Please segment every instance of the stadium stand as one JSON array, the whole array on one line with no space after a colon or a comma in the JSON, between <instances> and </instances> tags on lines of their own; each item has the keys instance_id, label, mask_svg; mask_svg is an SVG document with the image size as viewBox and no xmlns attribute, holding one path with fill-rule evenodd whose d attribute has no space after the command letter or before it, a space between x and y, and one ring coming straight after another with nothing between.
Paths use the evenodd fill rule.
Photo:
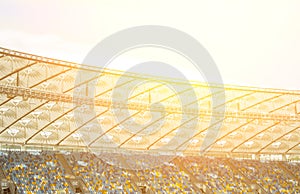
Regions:
<instances>
[{"instance_id":1,"label":"stadium stand","mask_svg":"<svg viewBox=\"0 0 300 194\"><path fill-rule=\"evenodd\" d=\"M108 164L92 153L81 152L79 153L69 153L64 155L76 177L82 179L86 185L90 193L197 193L293 193L300 193L300 187L296 174L295 178L284 172L285 168L297 173L300 167L300 163L283 162L273 161L241 160L224 158L202 157L197 156L179 157L169 162L155 168L142 170L130 170L122 169L116 166ZM1 158L0 163L7 180L12 180L18 193L83 193L82 191L76 192L72 185L68 184L67 178L63 168L56 156L57 152L30 152L10 151L8 152L1 152ZM140 186L141 185L145 186L146 190L142 192ZM181 168L179 162L186 168ZM256 183L253 184L248 180L252 180ZM192 185L197 185L196 188Z\"/></svg>"},{"instance_id":2,"label":"stadium stand","mask_svg":"<svg viewBox=\"0 0 300 194\"><path fill-rule=\"evenodd\" d=\"M298 193L299 191L299 184L297 180L292 177L287 173L285 173L283 169L278 166L278 163L269 161L268 162L264 162L248 160L245 160L241 161L235 161L235 163L238 169L244 173L247 177L253 180L256 180L257 183L263 186L265 190L269 193Z\"/></svg>"},{"instance_id":3,"label":"stadium stand","mask_svg":"<svg viewBox=\"0 0 300 194\"><path fill-rule=\"evenodd\" d=\"M70 188L66 180L65 181L64 169L62 169L57 160L53 156L52 154L45 152L27 153L29 152L5 152L7 153L2 153L2 157L0 161L2 168L4 172L7 176L7 180L12 180L17 187L19 193L38 193L40 194L45 193L64 192L68 193L71 192Z\"/></svg>"},{"instance_id":4,"label":"stadium stand","mask_svg":"<svg viewBox=\"0 0 300 194\"><path fill-rule=\"evenodd\" d=\"M218 96L222 88L218 85L213 86L216 91L213 95L205 83L192 82L193 88L178 91L188 100L193 89L199 100L188 102L187 106L180 104L174 93L163 84L154 82L136 86L127 104L119 100L123 93L116 93L117 108L112 110L111 98L113 87L122 88L126 91L137 80L154 80L151 76L106 69L72 63L29 54L2 48L0 48L0 183L0 194L47 193L171 193L242 193L272 193L277 194L300 193L300 157L300 91L295 91L235 86L225 86L226 103L214 104L210 98L214 95ZM214 130L215 124L210 123L210 119L213 114L216 123L222 123L215 139L207 144L199 154L202 145L207 135ZM162 117L165 121L158 119L140 128L131 127L132 122L143 123L157 115ZM157 78L158 81L181 85L187 83L167 78ZM151 103L159 102L165 106L166 114L161 114L161 109L154 106L150 111ZM182 111L181 106L185 107L189 115L184 115L184 123L180 122ZM75 79L79 70L89 75ZM124 118L124 109L129 107L129 118ZM227 107L223 115L218 112ZM123 79L122 83L117 82L121 75ZM121 120L116 120L114 114L121 117ZM194 111L195 106L199 106L199 112ZM170 149L163 150L168 144ZM100 80L99 72L103 73ZM90 90L95 86L95 91ZM176 141L170 141L176 137Z\"/></svg>"},{"instance_id":5,"label":"stadium stand","mask_svg":"<svg viewBox=\"0 0 300 194\"><path fill-rule=\"evenodd\" d=\"M200 181L204 182L205 184L212 192L217 193L231 192L236 193L254 193L250 185L248 185L244 177L239 174L236 170L231 168L223 159L219 158L215 159L199 157L188 157L183 159L183 163L186 168L190 170L193 175Z\"/></svg>"},{"instance_id":6,"label":"stadium stand","mask_svg":"<svg viewBox=\"0 0 300 194\"><path fill-rule=\"evenodd\" d=\"M112 191L119 193L123 192L130 193L135 193L137 190L136 186L132 184L131 179L131 175L128 171L113 167L113 166L106 163L97 158L94 154L84 153L77 154L67 155L67 159L74 172L76 176L80 176L84 181L90 191L93 192L108 193Z\"/></svg>"}]
</instances>

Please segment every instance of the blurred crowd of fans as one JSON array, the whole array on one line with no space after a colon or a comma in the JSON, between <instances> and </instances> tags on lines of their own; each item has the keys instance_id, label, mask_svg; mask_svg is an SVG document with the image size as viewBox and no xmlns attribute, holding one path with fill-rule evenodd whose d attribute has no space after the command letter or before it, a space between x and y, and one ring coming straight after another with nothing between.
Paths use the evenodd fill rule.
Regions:
<instances>
[{"instance_id":1,"label":"blurred crowd of fans","mask_svg":"<svg viewBox=\"0 0 300 194\"><path fill-rule=\"evenodd\" d=\"M134 154L131 160L126 159L120 154L102 154L97 156L90 153L79 153L64 153L64 156L75 177L80 178L91 193L139 193L141 184L147 188L147 190L156 193L197 193L201 191L213 193L256 193L260 188L268 193L280 194L289 193L300 193L300 189L298 180L300 179L300 164L298 163L271 161L263 162L255 160L238 160L226 158L213 158L196 156L180 157L165 163L167 156L155 156L147 155L139 156L138 160L134 160ZM66 173L61 162L56 156L57 152L28 152L11 151L7 152L0 152L0 165L8 181L12 181L15 185L19 193L54 193L58 191L62 193L76 193L72 187L66 179ZM162 165L150 168L148 161ZM103 160L106 156L111 161Z\"/></svg>"}]
</instances>

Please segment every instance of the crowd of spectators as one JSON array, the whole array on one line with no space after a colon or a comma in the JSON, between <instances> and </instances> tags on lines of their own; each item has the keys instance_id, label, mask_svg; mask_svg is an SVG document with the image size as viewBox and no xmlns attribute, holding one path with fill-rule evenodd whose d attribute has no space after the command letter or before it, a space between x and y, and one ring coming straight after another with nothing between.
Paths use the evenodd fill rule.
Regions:
<instances>
[{"instance_id":1,"label":"crowd of spectators","mask_svg":"<svg viewBox=\"0 0 300 194\"><path fill-rule=\"evenodd\" d=\"M251 187L251 186L239 172L226 163L226 159L216 158L192 157L185 157L181 159L181 160L186 169L190 171L196 179L207 187L211 192L216 193L255 193Z\"/></svg>"},{"instance_id":2,"label":"crowd of spectators","mask_svg":"<svg viewBox=\"0 0 300 194\"><path fill-rule=\"evenodd\" d=\"M65 178L64 170L59 163L52 153L44 152L23 152L15 151L13 152L1 152L0 164L6 176L6 180L12 180L17 187L18 193L24 193L28 194L33 193L41 194L48 193L73 193L68 184Z\"/></svg>"},{"instance_id":3,"label":"crowd of spectators","mask_svg":"<svg viewBox=\"0 0 300 194\"><path fill-rule=\"evenodd\" d=\"M270 161L263 162L255 160L236 160L235 163L236 167L246 176L250 179L255 180L260 185L269 193L278 193L282 194L295 193L300 193L300 189L298 181L292 177L291 173L295 173L294 171L286 172L278 165L278 162L274 162ZM299 164L295 164L295 169L299 169ZM287 165L286 163L283 165Z\"/></svg>"},{"instance_id":4,"label":"crowd of spectators","mask_svg":"<svg viewBox=\"0 0 300 194\"><path fill-rule=\"evenodd\" d=\"M210 193L226 193L230 194L239 193L257 193L259 187L267 193L281 194L292 193L300 193L299 178L300 180L300 163L250 160L242 160L194 156L178 157L174 160L164 156L141 155L141 156L132 155L131 160L121 154L115 154L109 153L97 155L91 153L81 152L63 154L74 176L82 180L88 190L92 193L125 193L132 194L141 192L140 186L146 187L148 191L155 193L197 193L204 190L204 185ZM0 162L1 168L8 181L12 181L16 186L18 193L75 193L66 178L65 171L55 152L32 152L10 151L8 152L0 152ZM149 164L152 160L154 165Z\"/></svg>"},{"instance_id":5,"label":"crowd of spectators","mask_svg":"<svg viewBox=\"0 0 300 194\"><path fill-rule=\"evenodd\" d=\"M148 188L156 193L196 193L193 189L192 184L190 178L187 173L186 173L178 168L180 167L176 166L173 162L165 162L163 165L152 169L138 170L136 173L139 178L139 182L144 183L142 184L147 185Z\"/></svg>"},{"instance_id":6,"label":"crowd of spectators","mask_svg":"<svg viewBox=\"0 0 300 194\"><path fill-rule=\"evenodd\" d=\"M137 192L137 188L132 184L132 174L126 170L117 167L104 162L93 154L89 153L74 153L70 155L65 155L76 177L82 177L83 180L91 193L129 193L129 194Z\"/></svg>"}]
</instances>

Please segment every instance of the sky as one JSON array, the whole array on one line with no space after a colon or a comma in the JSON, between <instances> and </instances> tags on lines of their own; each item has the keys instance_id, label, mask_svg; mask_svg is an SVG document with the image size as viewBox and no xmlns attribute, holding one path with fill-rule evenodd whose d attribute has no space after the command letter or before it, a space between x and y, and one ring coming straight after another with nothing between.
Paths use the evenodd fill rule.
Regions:
<instances>
[{"instance_id":1,"label":"sky","mask_svg":"<svg viewBox=\"0 0 300 194\"><path fill-rule=\"evenodd\" d=\"M83 62L85 57L94 46L102 40L114 33L130 27L148 25L159 25L171 27L184 32L198 40L208 51L214 60L225 84L284 89L300 90L300 1L296 0L281 1L273 0L229 0L219 1L213 0L209 1L193 0L180 1L174 0L153 0L149 1L135 0L104 0L92 1L67 0L63 1L55 0L29 0L25 1L19 0L0 0L0 47L7 48L20 51L79 63ZM143 48L132 50L117 58L109 67L119 69L126 70L138 63L149 60L160 60L173 65L185 74L189 79L202 81L206 79L193 70L193 65L175 53L151 48Z\"/></svg>"}]
</instances>

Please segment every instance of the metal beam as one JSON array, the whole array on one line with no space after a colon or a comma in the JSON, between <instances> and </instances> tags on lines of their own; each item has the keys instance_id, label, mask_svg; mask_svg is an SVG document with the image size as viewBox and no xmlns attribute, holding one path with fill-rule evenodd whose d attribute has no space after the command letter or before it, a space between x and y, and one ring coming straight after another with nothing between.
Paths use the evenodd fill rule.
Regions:
<instances>
[{"instance_id":1,"label":"metal beam","mask_svg":"<svg viewBox=\"0 0 300 194\"><path fill-rule=\"evenodd\" d=\"M286 154L290 151L294 149L296 147L300 145L300 142L297 142L296 144L291 147L286 151L285 150L285 154Z\"/></svg>"},{"instance_id":2,"label":"metal beam","mask_svg":"<svg viewBox=\"0 0 300 194\"><path fill-rule=\"evenodd\" d=\"M15 120L15 121L10 124L10 125L3 129L0 133L1 134L9 128L20 120L36 110L49 102L51 101L49 100L47 101L46 101L43 103L42 103L38 106L33 109L32 109L28 112L16 119ZM72 89L69 89L63 92L64 93L71 91L71 90L75 88L70 88ZM14 98L11 98L6 101L7 102L12 99ZM31 88L34 86L29 87ZM75 86L78 87L78 86L79 85Z\"/></svg>"},{"instance_id":3,"label":"metal beam","mask_svg":"<svg viewBox=\"0 0 300 194\"><path fill-rule=\"evenodd\" d=\"M263 100L249 106L244 108L245 109L240 110L243 111L247 110L253 107L263 103L277 98L284 95L285 94L279 94L281 95L274 96Z\"/></svg>"},{"instance_id":4,"label":"metal beam","mask_svg":"<svg viewBox=\"0 0 300 194\"><path fill-rule=\"evenodd\" d=\"M207 146L207 147L203 149L205 151L211 146L222 139L226 137L233 132L234 132L247 125L256 120L257 119L253 119L249 121L248 121L245 123L244 123L241 125L235 128L219 138L218 138Z\"/></svg>"},{"instance_id":5,"label":"metal beam","mask_svg":"<svg viewBox=\"0 0 300 194\"><path fill-rule=\"evenodd\" d=\"M224 118L220 120L218 120L218 121L214 123L202 130L201 130L195 134L190 138L179 145L176 149L177 150L181 147L187 143L192 139L199 135L203 132L216 125L224 121L226 119Z\"/></svg>"},{"instance_id":6,"label":"metal beam","mask_svg":"<svg viewBox=\"0 0 300 194\"><path fill-rule=\"evenodd\" d=\"M29 143L27 142L29 141L42 131L52 124L54 123L61 118L67 114L71 112L72 112L73 109L72 109L68 110L68 111L64 113L59 115L59 116L54 119L38 130L28 138L25 140L25 144Z\"/></svg>"},{"instance_id":7,"label":"metal beam","mask_svg":"<svg viewBox=\"0 0 300 194\"><path fill-rule=\"evenodd\" d=\"M21 71L22 70L32 66L38 63L36 62L32 62L34 63L28 64L25 66L15 70L16 71L10 72L12 73L7 74L4 76L0 78L0 81L12 75Z\"/></svg>"},{"instance_id":8,"label":"metal beam","mask_svg":"<svg viewBox=\"0 0 300 194\"><path fill-rule=\"evenodd\" d=\"M40 82L33 84L35 85L33 85L28 88L33 88L43 83L44 82L45 82L58 76L71 70L73 69L67 69L65 70L64 70L58 73L48 77L47 78L42 80L43 81L38 81Z\"/></svg>"},{"instance_id":9,"label":"metal beam","mask_svg":"<svg viewBox=\"0 0 300 194\"><path fill-rule=\"evenodd\" d=\"M219 141L224 138L226 137L231 133L235 131L236 131L242 127L247 125L248 124L249 124L255 120L257 119L253 119L248 122L243 124L239 127L229 132L221 137L217 139L206 148L205 149L209 148L209 147L218 141ZM275 109L270 111L271 112L269 113L274 112L274 110L278 110L278 108ZM280 107L282 108L285 106ZM291 102L290 104L292 104Z\"/></svg>"},{"instance_id":10,"label":"metal beam","mask_svg":"<svg viewBox=\"0 0 300 194\"><path fill-rule=\"evenodd\" d=\"M290 130L288 130L288 132L282 134L278 137L272 140L261 148L257 153L259 154L260 153L267 147L273 143L277 141L288 134L291 133L296 130L300 127L300 125Z\"/></svg>"},{"instance_id":11,"label":"metal beam","mask_svg":"<svg viewBox=\"0 0 300 194\"><path fill-rule=\"evenodd\" d=\"M3 129L0 133L1 134L6 130L16 123L23 118L36 110L49 102L50 101L46 101L46 102L40 104L40 105L26 113L20 117L16 119L15 120L15 121L10 124L10 125ZM59 74L56 74L50 77L52 78L56 77L62 73L57 73ZM9 102L9 101L14 98L11 98L7 100L6 99L5 103ZM32 88L36 86L37 84L34 85L29 87L30 88ZM49 79L51 78L48 78L43 81L39 83L39 84ZM66 72L70 70L72 69L68 69L63 72ZM69 91L69 90L66 91L62 93L65 93ZM2 105L1 103L0 107Z\"/></svg>"},{"instance_id":12,"label":"metal beam","mask_svg":"<svg viewBox=\"0 0 300 194\"><path fill-rule=\"evenodd\" d=\"M137 111L137 112L133 114L121 121L117 124L112 127L100 135L89 144L88 147L91 147L92 143L93 144L103 136L105 135L116 127L118 126L129 119L133 116L134 116L140 113L140 111Z\"/></svg>"},{"instance_id":13,"label":"metal beam","mask_svg":"<svg viewBox=\"0 0 300 194\"><path fill-rule=\"evenodd\" d=\"M300 100L296 100L298 101L294 101L290 103L284 105L270 111L270 113L272 113L276 111L284 108L285 107L289 106L293 104L295 104L299 102L300 102ZM296 112L295 114L297 114Z\"/></svg>"},{"instance_id":14,"label":"metal beam","mask_svg":"<svg viewBox=\"0 0 300 194\"><path fill-rule=\"evenodd\" d=\"M182 123L176 127L172 129L166 133L162 136L157 139L148 146L147 149L148 150L159 141L165 137L170 134L177 129L182 126L183 126L193 120L199 118L197 115L196 117L194 117Z\"/></svg>"},{"instance_id":15,"label":"metal beam","mask_svg":"<svg viewBox=\"0 0 300 194\"><path fill-rule=\"evenodd\" d=\"M228 100L225 102L217 106L213 107L213 109L215 109L222 106L226 106L227 103L232 102L236 100L238 100L245 97L249 96L257 92L255 91L251 92L250 92L241 96L239 96L230 100Z\"/></svg>"},{"instance_id":16,"label":"metal beam","mask_svg":"<svg viewBox=\"0 0 300 194\"><path fill-rule=\"evenodd\" d=\"M275 109L274 109L268 112L271 113L275 111L273 110L280 110L277 108ZM262 133L260 132L258 133L256 133L253 137L257 136L259 133ZM239 145L241 145L245 143L247 141L245 141L241 144ZM237 149L237 147L233 148L236 149ZM283 105L282 108L284 107ZM248 141L249 141L249 140L248 139ZM232 152L232 151L231 150L231 152Z\"/></svg>"},{"instance_id":17,"label":"metal beam","mask_svg":"<svg viewBox=\"0 0 300 194\"><path fill-rule=\"evenodd\" d=\"M59 141L56 145L59 145L72 134L73 134L79 130L81 128L90 122L94 120L98 117L104 114L110 110L108 109L106 109L106 110L98 114L85 122L74 130L69 133L69 134L60 140Z\"/></svg>"},{"instance_id":18,"label":"metal beam","mask_svg":"<svg viewBox=\"0 0 300 194\"><path fill-rule=\"evenodd\" d=\"M247 138L240 143L232 149L231 150L230 152L234 152L234 150L235 150L242 145L247 142L251 139L255 137L259 134L277 125L281 123L282 122L277 122L273 124L260 131L257 133L256 133L248 138Z\"/></svg>"},{"instance_id":19,"label":"metal beam","mask_svg":"<svg viewBox=\"0 0 300 194\"><path fill-rule=\"evenodd\" d=\"M155 86L146 90L146 91L141 92L133 96L132 96L129 98L127 99L132 99L140 95L146 93L144 92L149 92L153 90L162 86L164 85L161 84L159 84Z\"/></svg>"},{"instance_id":20,"label":"metal beam","mask_svg":"<svg viewBox=\"0 0 300 194\"><path fill-rule=\"evenodd\" d=\"M120 147L134 137L149 127L158 121L162 119L171 114L172 113L167 113L167 114L162 117L161 117L150 123L138 131L130 137L128 138L121 144L118 146ZM188 88L188 89L181 91L183 93L189 90L191 90L191 88ZM210 96L212 96L212 94L210 94L204 97L201 97L204 99ZM163 99L159 102L162 102L170 98L168 97ZM172 96L176 95L175 93L174 95L170 95ZM199 117L199 115L195 116L198 117ZM186 106L188 105L183 105Z\"/></svg>"},{"instance_id":21,"label":"metal beam","mask_svg":"<svg viewBox=\"0 0 300 194\"><path fill-rule=\"evenodd\" d=\"M212 94L207 95L203 97L201 97L185 105L186 106L190 106L192 104L199 102L201 100L203 100L212 96L215 95L219 94L223 92L223 90L221 90Z\"/></svg>"},{"instance_id":22,"label":"metal beam","mask_svg":"<svg viewBox=\"0 0 300 194\"><path fill-rule=\"evenodd\" d=\"M72 108L66 112L62 113L60 116L55 119L51 121L45 126L35 133L29 138L24 142L26 143L36 135L40 133L41 131L52 124L59 119L62 118L62 117L70 112L74 111L77 107L74 107ZM101 93L97 95L96 96L96 97L101 95L105 93L110 91L111 89L107 90L106 91ZM115 87L119 87L128 83L129 82L124 82L126 83L123 83ZM132 81L131 79L130 81Z\"/></svg>"},{"instance_id":23,"label":"metal beam","mask_svg":"<svg viewBox=\"0 0 300 194\"><path fill-rule=\"evenodd\" d=\"M134 134L130 136L130 137L125 140L118 146L119 148L126 143L131 139L136 136L140 133L146 129L150 126L162 119L166 117L166 116L170 114L169 112L168 114L167 114L162 117L161 117L150 123L138 131Z\"/></svg>"},{"instance_id":24,"label":"metal beam","mask_svg":"<svg viewBox=\"0 0 300 194\"><path fill-rule=\"evenodd\" d=\"M51 101L49 100L41 104L35 108L26 113L18 118L8 126L1 131L0 130L0 134L1 134L9 128L20 120L36 110L49 102ZM64 91L63 93L66 93L74 89L75 88L87 83L96 79L100 76L99 75L97 76L96 76L92 78L86 82L83 82L76 85L75 86ZM9 102L9 101L14 98L10 98L0 105L0 106L4 104L5 103ZM58 76L62 73L61 72L57 74L56 74L53 76L50 77L53 78ZM98 95L100 95L106 92L108 92L112 89L110 89L100 94ZM36 86L37 84L34 85L29 88L32 88ZM50 79L48 78L41 82L41 83L44 82L44 81ZM63 72L65 72L70 70L72 69L68 69ZM120 86L115 86L118 87ZM121 85L123 85L122 83ZM96 96L97 98L97 95Z\"/></svg>"},{"instance_id":25,"label":"metal beam","mask_svg":"<svg viewBox=\"0 0 300 194\"><path fill-rule=\"evenodd\" d=\"M160 100L160 102L165 101L171 98L180 94L182 94L188 91L190 91L195 88L190 87L190 88L183 90L179 92L177 92L171 95Z\"/></svg>"}]
</instances>

